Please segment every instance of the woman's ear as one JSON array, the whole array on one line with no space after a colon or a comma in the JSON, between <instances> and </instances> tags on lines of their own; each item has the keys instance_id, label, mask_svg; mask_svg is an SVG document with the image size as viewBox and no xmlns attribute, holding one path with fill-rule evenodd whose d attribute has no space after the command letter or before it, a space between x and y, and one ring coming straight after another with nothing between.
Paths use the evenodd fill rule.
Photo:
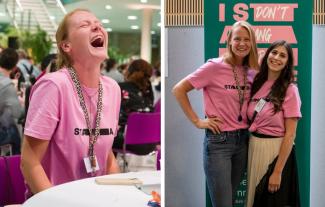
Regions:
<instances>
[{"instance_id":1,"label":"woman's ear","mask_svg":"<svg viewBox=\"0 0 325 207\"><path fill-rule=\"evenodd\" d=\"M63 42L62 42L60 46L63 51L67 53L71 51L71 47L70 43L69 43L65 41Z\"/></svg>"}]
</instances>

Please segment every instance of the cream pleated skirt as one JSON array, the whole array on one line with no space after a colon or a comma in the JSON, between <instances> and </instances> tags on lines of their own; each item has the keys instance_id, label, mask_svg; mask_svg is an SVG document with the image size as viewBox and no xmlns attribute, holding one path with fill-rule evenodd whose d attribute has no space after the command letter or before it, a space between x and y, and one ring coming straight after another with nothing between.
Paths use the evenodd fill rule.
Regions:
<instances>
[{"instance_id":1,"label":"cream pleated skirt","mask_svg":"<svg viewBox=\"0 0 325 207\"><path fill-rule=\"evenodd\" d=\"M256 187L259 183L262 178L266 173L270 164L272 163L279 153L283 138L258 138L251 135L249 142L248 161L247 179L248 183L247 192L247 207L252 207L253 205Z\"/></svg>"}]
</instances>

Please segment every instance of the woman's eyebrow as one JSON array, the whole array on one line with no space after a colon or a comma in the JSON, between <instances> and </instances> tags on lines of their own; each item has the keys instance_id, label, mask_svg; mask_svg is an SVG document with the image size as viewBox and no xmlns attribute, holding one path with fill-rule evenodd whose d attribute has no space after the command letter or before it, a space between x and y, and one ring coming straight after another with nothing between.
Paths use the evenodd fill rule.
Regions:
<instances>
[{"instance_id":1,"label":"woman's eyebrow","mask_svg":"<svg viewBox=\"0 0 325 207\"><path fill-rule=\"evenodd\" d=\"M89 20L81 20L79 23L79 24L88 23L89 23Z\"/></svg>"}]
</instances>

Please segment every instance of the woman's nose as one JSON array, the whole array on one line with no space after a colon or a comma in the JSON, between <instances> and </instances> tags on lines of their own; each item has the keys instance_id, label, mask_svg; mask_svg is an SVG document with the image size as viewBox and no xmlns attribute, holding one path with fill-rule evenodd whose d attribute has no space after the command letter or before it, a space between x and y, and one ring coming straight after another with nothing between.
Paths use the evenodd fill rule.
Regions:
<instances>
[{"instance_id":1,"label":"woman's nose","mask_svg":"<svg viewBox=\"0 0 325 207\"><path fill-rule=\"evenodd\" d=\"M278 54L273 57L278 60L280 59L280 55Z\"/></svg>"},{"instance_id":2,"label":"woman's nose","mask_svg":"<svg viewBox=\"0 0 325 207\"><path fill-rule=\"evenodd\" d=\"M99 24L95 23L92 28L93 31L95 31L99 30Z\"/></svg>"}]
</instances>

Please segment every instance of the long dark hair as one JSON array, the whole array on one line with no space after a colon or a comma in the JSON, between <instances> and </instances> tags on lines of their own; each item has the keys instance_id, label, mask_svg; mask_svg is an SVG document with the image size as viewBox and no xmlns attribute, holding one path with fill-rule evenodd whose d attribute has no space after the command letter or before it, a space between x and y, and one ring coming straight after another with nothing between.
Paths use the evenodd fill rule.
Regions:
<instances>
[{"instance_id":1,"label":"long dark hair","mask_svg":"<svg viewBox=\"0 0 325 207\"><path fill-rule=\"evenodd\" d=\"M274 105L274 113L275 113L281 110L288 86L292 83L294 79L293 72L293 65L294 61L293 56L293 52L291 46L287 42L283 40L273 42L267 50L262 60L259 73L255 77L254 81L252 85L251 94L252 98L262 86L266 82L268 78L268 69L267 60L270 53L273 49L280 46L284 46L286 48L288 55L288 59L286 64L284 68L281 72L279 76L271 87L270 100Z\"/></svg>"},{"instance_id":2,"label":"long dark hair","mask_svg":"<svg viewBox=\"0 0 325 207\"><path fill-rule=\"evenodd\" d=\"M147 87L151 87L150 78L152 74L152 66L146 61L142 59L138 59L136 60L135 60L129 65L126 76L126 80L134 83L144 92L149 88Z\"/></svg>"}]
</instances>

